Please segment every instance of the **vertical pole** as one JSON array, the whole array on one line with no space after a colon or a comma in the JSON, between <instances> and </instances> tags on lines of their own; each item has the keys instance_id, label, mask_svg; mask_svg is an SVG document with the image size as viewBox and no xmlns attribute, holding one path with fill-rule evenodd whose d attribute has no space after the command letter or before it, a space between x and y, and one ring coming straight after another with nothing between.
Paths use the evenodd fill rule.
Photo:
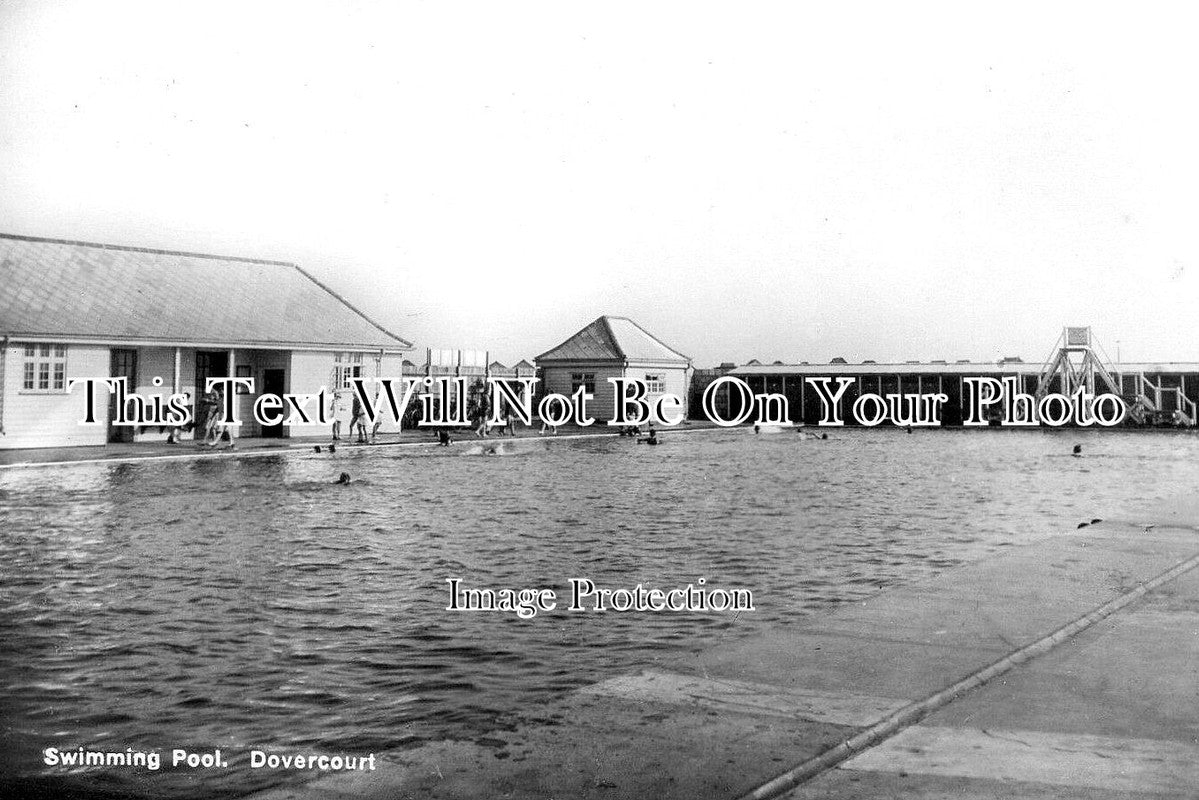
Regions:
<instances>
[{"instance_id":1,"label":"vertical pole","mask_svg":"<svg viewBox=\"0 0 1199 800\"><path fill-rule=\"evenodd\" d=\"M230 348L228 352L227 361L227 377L236 377L236 349ZM236 435L240 432L235 426L230 425L225 428L228 431L231 447ZM237 386L235 385L230 388L234 396L233 401L237 402Z\"/></svg>"},{"instance_id":2,"label":"vertical pole","mask_svg":"<svg viewBox=\"0 0 1199 800\"><path fill-rule=\"evenodd\" d=\"M181 348L176 346L174 354L174 363L172 389L172 394L179 394L181 388L180 384L181 378Z\"/></svg>"},{"instance_id":3,"label":"vertical pole","mask_svg":"<svg viewBox=\"0 0 1199 800\"><path fill-rule=\"evenodd\" d=\"M800 383L800 421L801 425L806 423L805 387L806 381L804 375L799 375Z\"/></svg>"}]
</instances>

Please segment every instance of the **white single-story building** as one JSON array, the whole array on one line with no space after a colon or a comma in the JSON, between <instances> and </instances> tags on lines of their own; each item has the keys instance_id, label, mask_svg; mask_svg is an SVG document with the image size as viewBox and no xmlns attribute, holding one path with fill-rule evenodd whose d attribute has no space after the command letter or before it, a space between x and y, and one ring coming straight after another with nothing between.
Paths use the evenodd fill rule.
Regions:
<instances>
[{"instance_id":1,"label":"white single-story building","mask_svg":"<svg viewBox=\"0 0 1199 800\"><path fill-rule=\"evenodd\" d=\"M582 385L595 396L590 408L591 414L599 421L609 421L613 415L613 387L607 380L616 376L644 380L649 390L648 398L651 402L664 393L672 393L682 400L681 412L685 415L691 364L690 358L669 347L632 320L625 317L601 316L558 346L535 358L541 380L538 393L558 393L570 396Z\"/></svg>"},{"instance_id":2,"label":"white single-story building","mask_svg":"<svg viewBox=\"0 0 1199 800\"><path fill-rule=\"evenodd\" d=\"M254 393L239 394L240 436L280 437L328 433L325 425L260 426L253 418L252 405L259 393L315 393L321 388L346 390L352 377L402 377L402 355L412 344L379 326L323 284L292 263L57 240L0 234L0 448L100 445L117 441L165 440L167 431L156 426L137 429L112 425L113 400L99 410L104 424L83 426L87 400L83 386L67 391L71 379L127 376L131 390L144 397L188 393L193 402L202 396L207 377L253 377ZM349 397L347 393L339 415L348 423Z\"/></svg>"}]
</instances>

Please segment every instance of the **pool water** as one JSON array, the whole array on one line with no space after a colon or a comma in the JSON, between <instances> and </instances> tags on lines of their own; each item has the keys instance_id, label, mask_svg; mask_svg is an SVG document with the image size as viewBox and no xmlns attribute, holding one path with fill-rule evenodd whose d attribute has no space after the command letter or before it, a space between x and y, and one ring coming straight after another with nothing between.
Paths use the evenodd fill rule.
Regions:
<instances>
[{"instance_id":1,"label":"pool water","mask_svg":"<svg viewBox=\"0 0 1199 800\"><path fill-rule=\"evenodd\" d=\"M504 725L520 711L582 686L813 614L1043 536L1069 535L1080 520L1135 518L1156 501L1193 490L1199 479L1199 438L1189 434L1114 432L832 430L826 442L788 432L759 436L742 430L665 434L663 447L639 447L624 438L508 441L494 456L469 441L451 447L369 448L248 458L0 469L0 670L4 776L56 793L197 797L244 793L293 778L282 772L250 771L243 755L253 748L365 755L444 738L475 738ZM446 611L450 576L476 588L552 588L563 598L572 576L609 588L678 588L704 577L709 587L751 589L755 611L602 614L557 610L521 620L515 613ZM234 764L213 772L96 768L72 772L40 763L43 748L223 750ZM343 470L356 478L348 487L333 483ZM1083 443L1084 458L1069 457L1074 442Z\"/></svg>"}]
</instances>

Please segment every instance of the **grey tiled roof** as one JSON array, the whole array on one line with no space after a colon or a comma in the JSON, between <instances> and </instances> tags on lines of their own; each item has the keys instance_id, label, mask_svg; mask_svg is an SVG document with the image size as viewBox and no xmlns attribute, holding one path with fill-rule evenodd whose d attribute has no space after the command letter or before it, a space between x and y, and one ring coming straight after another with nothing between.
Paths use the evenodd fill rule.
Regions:
<instances>
[{"instance_id":1,"label":"grey tiled roof","mask_svg":"<svg viewBox=\"0 0 1199 800\"><path fill-rule=\"evenodd\" d=\"M601 316L564 342L536 358L539 363L550 361L640 361L689 363L690 359L669 347L628 318Z\"/></svg>"},{"instance_id":2,"label":"grey tiled roof","mask_svg":"<svg viewBox=\"0 0 1199 800\"><path fill-rule=\"evenodd\" d=\"M398 350L410 348L410 343L384 329L294 264L25 237L0 234L0 334L48 338L177 342L235 346L302 346Z\"/></svg>"}]
</instances>

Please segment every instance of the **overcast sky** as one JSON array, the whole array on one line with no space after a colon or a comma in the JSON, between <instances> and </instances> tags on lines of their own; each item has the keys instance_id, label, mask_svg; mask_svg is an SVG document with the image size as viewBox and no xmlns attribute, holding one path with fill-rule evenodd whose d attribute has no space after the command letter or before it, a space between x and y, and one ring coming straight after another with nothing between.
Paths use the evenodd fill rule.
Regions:
<instances>
[{"instance_id":1,"label":"overcast sky","mask_svg":"<svg viewBox=\"0 0 1199 800\"><path fill-rule=\"evenodd\" d=\"M1190 17L1085 4L818 4L314 3L10 2L0 1L0 230L11 233L297 261L397 334L424 346L489 349L507 363L548 350L600 314L628 315L703 366L755 358L765 361L1045 358L1064 324L1090 324L1109 353L1126 359L1199 360L1197 51Z\"/></svg>"}]
</instances>

